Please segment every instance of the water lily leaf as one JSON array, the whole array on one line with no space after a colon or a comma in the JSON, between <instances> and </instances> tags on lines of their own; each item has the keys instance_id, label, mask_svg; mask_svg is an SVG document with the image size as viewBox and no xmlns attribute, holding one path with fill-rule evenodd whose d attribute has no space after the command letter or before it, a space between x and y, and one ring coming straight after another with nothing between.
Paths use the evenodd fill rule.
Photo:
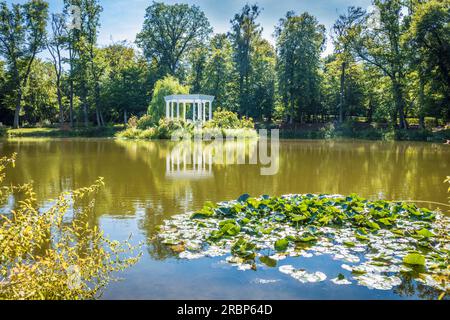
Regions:
<instances>
[{"instance_id":1,"label":"water lily leaf","mask_svg":"<svg viewBox=\"0 0 450 320\"><path fill-rule=\"evenodd\" d=\"M355 243L350 241L344 241L343 244L349 247L355 247Z\"/></svg>"},{"instance_id":2,"label":"water lily leaf","mask_svg":"<svg viewBox=\"0 0 450 320\"><path fill-rule=\"evenodd\" d=\"M233 223L228 223L224 225L223 225L219 232L221 232L228 235L233 236L237 235L241 230L240 226Z\"/></svg>"},{"instance_id":3,"label":"water lily leaf","mask_svg":"<svg viewBox=\"0 0 450 320\"><path fill-rule=\"evenodd\" d=\"M380 230L381 228L376 222L372 221L367 221L366 225L370 228L374 230Z\"/></svg>"},{"instance_id":4,"label":"water lily leaf","mask_svg":"<svg viewBox=\"0 0 450 320\"><path fill-rule=\"evenodd\" d=\"M258 209L260 204L259 200L258 200L254 198L248 198L247 203L247 204L255 209Z\"/></svg>"},{"instance_id":5,"label":"water lily leaf","mask_svg":"<svg viewBox=\"0 0 450 320\"><path fill-rule=\"evenodd\" d=\"M304 236L306 237L302 237L298 239L298 241L303 242L310 242L315 241L318 239L314 236Z\"/></svg>"},{"instance_id":6,"label":"water lily leaf","mask_svg":"<svg viewBox=\"0 0 450 320\"><path fill-rule=\"evenodd\" d=\"M225 216L229 216L231 213L231 208L227 207L220 207L216 209L216 211L217 213ZM234 210L236 210L235 207Z\"/></svg>"},{"instance_id":7,"label":"water lily leaf","mask_svg":"<svg viewBox=\"0 0 450 320\"><path fill-rule=\"evenodd\" d=\"M248 194L244 194L240 196L237 200L239 202L246 202L250 197L250 195Z\"/></svg>"},{"instance_id":8,"label":"water lily leaf","mask_svg":"<svg viewBox=\"0 0 450 320\"><path fill-rule=\"evenodd\" d=\"M363 241L368 241L369 239L367 236L359 234L360 233L355 233L355 236L358 240Z\"/></svg>"},{"instance_id":9,"label":"water lily leaf","mask_svg":"<svg viewBox=\"0 0 450 320\"><path fill-rule=\"evenodd\" d=\"M289 241L286 239L280 239L276 241L274 245L275 250L279 252L282 252L286 250L289 244Z\"/></svg>"},{"instance_id":10,"label":"water lily leaf","mask_svg":"<svg viewBox=\"0 0 450 320\"><path fill-rule=\"evenodd\" d=\"M210 201L206 201L204 205L204 207L209 208L216 208L217 206L216 204Z\"/></svg>"},{"instance_id":11,"label":"water lily leaf","mask_svg":"<svg viewBox=\"0 0 450 320\"><path fill-rule=\"evenodd\" d=\"M412 253L407 255L403 258L403 262L406 264L424 266L426 262L426 261L425 257L420 254L416 253Z\"/></svg>"},{"instance_id":12,"label":"water lily leaf","mask_svg":"<svg viewBox=\"0 0 450 320\"><path fill-rule=\"evenodd\" d=\"M214 213L212 209L206 207L192 214L191 219L204 219L212 217Z\"/></svg>"},{"instance_id":13,"label":"water lily leaf","mask_svg":"<svg viewBox=\"0 0 450 320\"><path fill-rule=\"evenodd\" d=\"M265 265L272 268L276 267L277 263L277 260L271 258L267 256L263 256L258 259Z\"/></svg>"},{"instance_id":14,"label":"water lily leaf","mask_svg":"<svg viewBox=\"0 0 450 320\"><path fill-rule=\"evenodd\" d=\"M367 271L360 268L354 267L356 268L352 268L352 274L358 275L362 275L367 273Z\"/></svg>"},{"instance_id":15,"label":"water lily leaf","mask_svg":"<svg viewBox=\"0 0 450 320\"><path fill-rule=\"evenodd\" d=\"M405 231L400 229L391 229L391 233L392 232L397 235L403 236L405 235Z\"/></svg>"},{"instance_id":16,"label":"water lily leaf","mask_svg":"<svg viewBox=\"0 0 450 320\"><path fill-rule=\"evenodd\" d=\"M392 225L391 220L392 219L386 218L381 218L383 219L379 219L378 221L387 226L391 226Z\"/></svg>"},{"instance_id":17,"label":"water lily leaf","mask_svg":"<svg viewBox=\"0 0 450 320\"><path fill-rule=\"evenodd\" d=\"M423 236L421 237L428 238L436 236L433 234L435 233L433 233L426 229L421 229L420 231L416 231L417 234Z\"/></svg>"},{"instance_id":18,"label":"water lily leaf","mask_svg":"<svg viewBox=\"0 0 450 320\"><path fill-rule=\"evenodd\" d=\"M260 232L264 234L268 234L273 233L271 232L275 229L273 228L266 228L268 229L263 229L259 230L262 231Z\"/></svg>"},{"instance_id":19,"label":"water lily leaf","mask_svg":"<svg viewBox=\"0 0 450 320\"><path fill-rule=\"evenodd\" d=\"M291 217L291 221L296 222L298 222L306 220L309 218L310 218L310 216L304 215L292 215Z\"/></svg>"}]
</instances>

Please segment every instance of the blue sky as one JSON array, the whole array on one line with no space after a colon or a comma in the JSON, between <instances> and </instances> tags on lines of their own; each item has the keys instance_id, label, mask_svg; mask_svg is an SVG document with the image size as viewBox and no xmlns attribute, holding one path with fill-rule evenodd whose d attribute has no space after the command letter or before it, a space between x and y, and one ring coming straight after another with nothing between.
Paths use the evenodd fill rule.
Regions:
<instances>
[{"instance_id":1,"label":"blue sky","mask_svg":"<svg viewBox=\"0 0 450 320\"><path fill-rule=\"evenodd\" d=\"M329 30L340 13L344 11L346 7L351 5L365 8L369 7L371 0L261 0L255 1L237 0L159 0L167 4L180 3L197 4L204 12L214 29L214 32L225 32L229 31L230 25L230 19L247 3L257 3L263 10L259 18L259 22L264 29L263 36L273 43L272 33L279 19L285 15L287 11L292 10L297 13L301 13L307 11L317 17L320 23L324 24ZM140 31L144 20L145 10L153 0L100 0L103 10L101 17L101 27L99 37L99 45L105 45L113 41L127 40L133 42L136 34ZM59 12L62 8L63 0L49 0L51 12ZM8 3L21 3L26 2L26 0L7 0ZM327 52L331 51L332 47L328 46Z\"/></svg>"}]
</instances>

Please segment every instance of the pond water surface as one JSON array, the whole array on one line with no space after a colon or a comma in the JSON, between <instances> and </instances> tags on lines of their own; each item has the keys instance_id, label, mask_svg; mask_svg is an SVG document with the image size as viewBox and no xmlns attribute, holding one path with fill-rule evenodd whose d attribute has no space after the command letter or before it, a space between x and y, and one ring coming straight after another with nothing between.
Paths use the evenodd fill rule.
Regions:
<instances>
[{"instance_id":1,"label":"pond water surface","mask_svg":"<svg viewBox=\"0 0 450 320\"><path fill-rule=\"evenodd\" d=\"M197 166L194 175L192 166L179 166L173 155L175 144L171 142L120 141L112 139L85 139L21 140L0 140L0 156L18 152L17 168L8 173L8 182L21 183L34 181L36 194L43 206L49 205L46 199L54 198L62 191L89 185L99 176L104 177L106 185L98 197L92 222L99 225L112 239L125 240L132 233L134 242L145 242L144 254L139 263L119 275L123 279L108 286L102 298L107 299L346 299L405 299L436 298L436 293L427 287L405 278L400 286L388 291L372 290L358 285L338 286L329 281L312 284L303 284L279 272L277 268L263 268L256 271L239 271L224 262L224 258L205 258L197 260L180 260L152 240L157 227L174 215L200 209L205 201L216 202L235 199L245 192L257 197L262 194L277 195L297 193L358 194L369 199L416 200L444 203L448 201L447 188L442 182L450 173L450 146L431 143L348 141L317 141L297 140L281 141L277 174L261 177L259 165L229 163ZM281 262L312 271L321 271L334 277L343 272L339 267L342 263L324 255L312 259L290 258ZM238 143L226 142L227 153L243 148ZM440 205L417 203L434 209Z\"/></svg>"}]
</instances>

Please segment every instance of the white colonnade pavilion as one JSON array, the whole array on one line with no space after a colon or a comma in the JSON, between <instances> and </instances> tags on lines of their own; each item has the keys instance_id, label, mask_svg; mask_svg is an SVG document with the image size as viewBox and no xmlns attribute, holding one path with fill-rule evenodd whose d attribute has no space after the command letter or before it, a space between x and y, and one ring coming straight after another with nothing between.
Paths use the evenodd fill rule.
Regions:
<instances>
[{"instance_id":1,"label":"white colonnade pavilion","mask_svg":"<svg viewBox=\"0 0 450 320\"><path fill-rule=\"evenodd\" d=\"M191 95L173 95L165 97L166 107L166 118L171 119L176 119L191 120L194 122L200 122L202 123L212 119L213 115L212 106L215 97L213 96L197 94L193 94Z\"/></svg>"}]
</instances>

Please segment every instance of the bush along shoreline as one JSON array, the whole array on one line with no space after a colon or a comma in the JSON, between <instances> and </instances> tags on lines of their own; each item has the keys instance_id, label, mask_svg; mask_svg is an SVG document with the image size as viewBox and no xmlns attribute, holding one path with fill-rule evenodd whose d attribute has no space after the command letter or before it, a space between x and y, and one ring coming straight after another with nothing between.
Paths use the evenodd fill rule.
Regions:
<instances>
[{"instance_id":1,"label":"bush along shoreline","mask_svg":"<svg viewBox=\"0 0 450 320\"><path fill-rule=\"evenodd\" d=\"M260 123L255 124L251 118L238 118L237 114L219 109L215 114L215 118L205 123L201 126L197 126L193 123L182 120L176 120L162 119L155 122L150 114L139 118L133 115L129 120L127 125L119 125L100 127L81 127L73 128L48 127L13 129L5 127L0 127L0 138L115 138L135 140L167 140L177 135L196 137L213 137L258 138L257 129L268 129L270 135L270 129L279 129L280 139L299 139L322 140L353 139L379 141L415 141L448 143L450 139L450 130L449 126L423 129L414 126L407 130L403 130L385 127L374 124L373 125L350 122L342 124L333 123L313 124L306 124L298 126L276 125L267 125Z\"/></svg>"},{"instance_id":2,"label":"bush along shoreline","mask_svg":"<svg viewBox=\"0 0 450 320\"><path fill-rule=\"evenodd\" d=\"M374 140L391 141L417 141L440 142L447 142L450 138L450 127L420 129L417 127L413 127L407 130L403 129L387 128L368 125L361 126L360 124L350 123L339 124L331 123L317 125L307 125L300 127L293 128L287 127L280 128L280 138L285 139L322 139L327 140L348 138L349 139Z\"/></svg>"},{"instance_id":3,"label":"bush along shoreline","mask_svg":"<svg viewBox=\"0 0 450 320\"><path fill-rule=\"evenodd\" d=\"M110 283L118 280L117 273L126 269L137 263L141 256L141 245L132 245L130 241L117 241L109 239L91 218L97 194L104 186L103 178L99 178L90 186L61 193L55 200L51 200L51 206L47 208L40 207L32 183L21 185L13 185L5 181L10 168L15 167L16 153L11 156L0 158L0 205L4 208L9 208L8 203L11 198L21 197L12 209L6 209L0 216L0 299L23 300L90 300L100 298L106 286Z\"/></svg>"},{"instance_id":4,"label":"bush along shoreline","mask_svg":"<svg viewBox=\"0 0 450 320\"><path fill-rule=\"evenodd\" d=\"M450 252L450 218L439 211L432 211L406 202L372 201L357 196L299 194L277 197L263 196L256 198L245 195L234 201L216 203L207 202L201 210L176 216L166 222L160 227L155 241L165 246L177 257L183 259L199 259L205 257L224 257L224 261L243 271L264 268L277 268L282 273L302 283L330 281L338 285L355 284L378 290L390 290L400 285L405 277L435 290L436 298L443 298L450 290L450 270L449 266ZM341 263L339 270L329 273L325 265L319 265L317 270L305 270L292 267L293 258L312 259L321 254Z\"/></svg>"},{"instance_id":5,"label":"bush along shoreline","mask_svg":"<svg viewBox=\"0 0 450 320\"><path fill-rule=\"evenodd\" d=\"M206 137L211 139L231 137L236 138L258 138L257 131L254 129L255 125L252 119L244 117L240 120L237 114L229 111L218 109L214 114L213 119L202 124L198 123L188 122L184 120L174 120L165 118L161 119L157 122L153 121L151 115L145 115L141 118L131 117L128 122L127 129L116 134L116 137L123 139L146 140L150 140L180 138Z\"/></svg>"}]
</instances>

